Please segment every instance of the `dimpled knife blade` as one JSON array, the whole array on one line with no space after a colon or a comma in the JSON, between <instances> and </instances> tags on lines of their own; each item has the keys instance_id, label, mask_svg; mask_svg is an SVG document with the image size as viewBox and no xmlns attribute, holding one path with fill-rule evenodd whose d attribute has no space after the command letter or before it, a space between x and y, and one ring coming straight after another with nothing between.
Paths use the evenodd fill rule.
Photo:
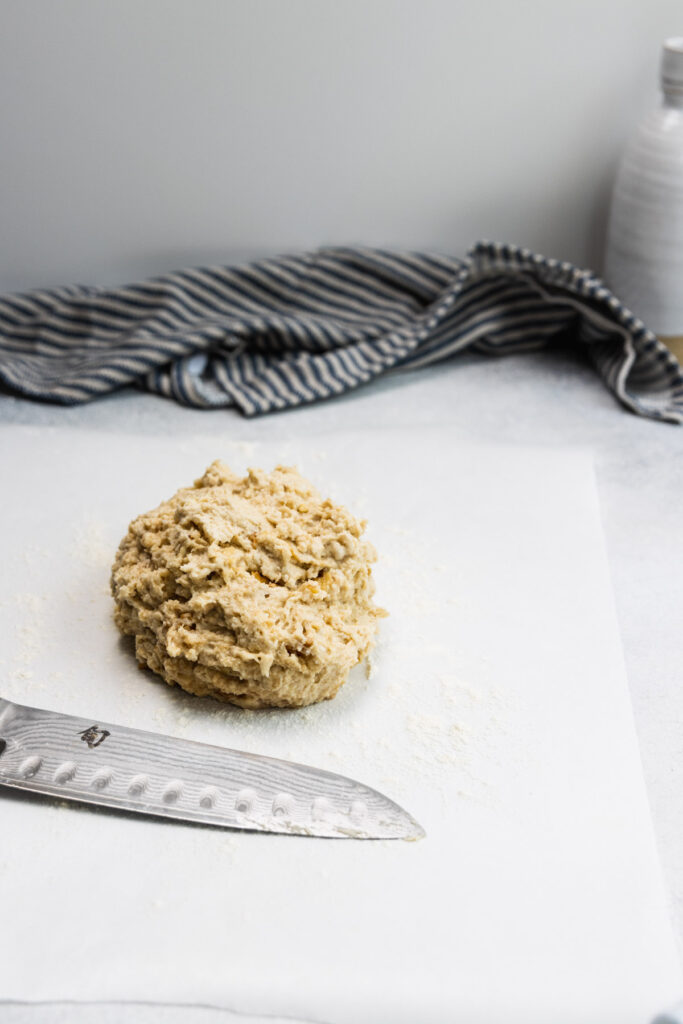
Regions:
<instances>
[{"instance_id":1,"label":"dimpled knife blade","mask_svg":"<svg viewBox=\"0 0 683 1024\"><path fill-rule=\"evenodd\" d=\"M184 821L199 822L227 828L331 838L384 839L419 839L425 832L405 810L379 792L344 776L291 762L19 705L0 698L0 785L74 801Z\"/></svg>"}]
</instances>

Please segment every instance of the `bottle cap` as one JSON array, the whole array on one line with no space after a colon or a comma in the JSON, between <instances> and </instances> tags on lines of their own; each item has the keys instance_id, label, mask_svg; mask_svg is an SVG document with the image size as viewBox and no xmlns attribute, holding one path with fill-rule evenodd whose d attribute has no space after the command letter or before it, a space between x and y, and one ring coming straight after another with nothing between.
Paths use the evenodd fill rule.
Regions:
<instances>
[{"instance_id":1,"label":"bottle cap","mask_svg":"<svg viewBox=\"0 0 683 1024\"><path fill-rule=\"evenodd\" d=\"M661 87L665 94L683 98L683 37L673 37L666 40L663 45L660 69Z\"/></svg>"}]
</instances>

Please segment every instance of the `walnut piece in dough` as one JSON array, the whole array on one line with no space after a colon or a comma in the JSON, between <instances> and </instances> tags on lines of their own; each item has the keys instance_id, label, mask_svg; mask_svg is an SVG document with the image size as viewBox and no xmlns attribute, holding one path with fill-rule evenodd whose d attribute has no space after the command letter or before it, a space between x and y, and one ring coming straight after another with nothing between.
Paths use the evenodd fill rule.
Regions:
<instances>
[{"instance_id":1,"label":"walnut piece in dough","mask_svg":"<svg viewBox=\"0 0 683 1024\"><path fill-rule=\"evenodd\" d=\"M121 543L112 570L111 587L116 605L115 622L122 633L134 636L138 661L170 683L199 696L210 696L248 708L301 706L332 698L371 647L382 611L373 604L374 585L370 571L376 552L362 536L365 525L340 506L324 499L295 469L278 466L272 473L251 469L243 479L217 460L193 486L179 490L169 501L135 519Z\"/></svg>"}]
</instances>

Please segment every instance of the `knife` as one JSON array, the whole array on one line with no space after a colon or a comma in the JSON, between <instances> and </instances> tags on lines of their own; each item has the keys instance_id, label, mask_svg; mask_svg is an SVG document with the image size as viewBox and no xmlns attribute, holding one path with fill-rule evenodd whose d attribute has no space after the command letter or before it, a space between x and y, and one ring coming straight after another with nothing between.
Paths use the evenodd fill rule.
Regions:
<instances>
[{"instance_id":1,"label":"knife","mask_svg":"<svg viewBox=\"0 0 683 1024\"><path fill-rule=\"evenodd\" d=\"M341 775L296 763L16 704L0 697L0 785L74 801L184 821L199 822L226 828L333 838L418 840L425 832L405 810L378 791Z\"/></svg>"}]
</instances>

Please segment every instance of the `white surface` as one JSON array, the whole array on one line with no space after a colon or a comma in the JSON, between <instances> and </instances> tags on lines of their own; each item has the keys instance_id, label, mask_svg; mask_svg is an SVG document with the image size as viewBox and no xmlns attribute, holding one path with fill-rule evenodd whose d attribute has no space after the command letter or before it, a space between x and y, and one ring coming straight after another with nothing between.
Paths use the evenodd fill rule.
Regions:
<instances>
[{"instance_id":1,"label":"white surface","mask_svg":"<svg viewBox=\"0 0 683 1024\"><path fill-rule=\"evenodd\" d=\"M113 434L3 432L4 478L22 480L22 502L6 506L6 586L13 592L19 577L27 590L4 605L8 696L97 716L309 761L354 774L402 801L426 826L429 839L417 844L329 843L223 834L9 800L3 821L14 837L5 857L4 911L14 923L2 956L5 995L96 998L192 999L337 1021L454 1019L515 1022L642 1021L679 993L680 977L662 898L625 684L589 461L584 453L454 445L441 430L374 431L352 455L343 436L327 433L329 406L241 427L257 448L220 437L138 442ZM310 475L371 518L373 537L386 556L378 574L381 598L391 608L371 683L358 677L329 705L293 714L245 715L186 698L141 677L112 634L105 588L109 556L129 517L202 469L218 448L236 463L295 459ZM46 492L59 511L50 527L37 501ZM401 478L416 484L411 501L399 500ZM420 481L433 481L434 497L426 508ZM74 500L84 468L88 484L82 501ZM44 630L45 642L32 635L36 613ZM27 549L20 543L35 526L40 532ZM285 421L294 426L289 443L282 439Z\"/></svg>"},{"instance_id":2,"label":"white surface","mask_svg":"<svg viewBox=\"0 0 683 1024\"><path fill-rule=\"evenodd\" d=\"M349 242L433 247L457 254L482 236L525 245L549 255L599 267L608 199L616 162L628 134L654 98L661 40L681 31L681 0L575 0L571 4L536 0L419 0L346 0L342 3L294 0L3 0L0 42L0 227L0 292L71 283L125 282L185 265L234 260L250 254Z\"/></svg>"},{"instance_id":3,"label":"white surface","mask_svg":"<svg viewBox=\"0 0 683 1024\"><path fill-rule=\"evenodd\" d=\"M43 1024L47 1021L51 1024L159 1024L160 1019L165 1024L244 1024L244 1015L213 1007L190 1005L160 1006L156 1004L132 1003L75 1003L66 1001L55 1003L0 1003L0 1019L3 1024ZM290 1018L286 1019L270 1015L266 1017L250 1015L248 1019L249 1024L297 1024ZM658 1024L677 1024L669 1019Z\"/></svg>"}]
</instances>

